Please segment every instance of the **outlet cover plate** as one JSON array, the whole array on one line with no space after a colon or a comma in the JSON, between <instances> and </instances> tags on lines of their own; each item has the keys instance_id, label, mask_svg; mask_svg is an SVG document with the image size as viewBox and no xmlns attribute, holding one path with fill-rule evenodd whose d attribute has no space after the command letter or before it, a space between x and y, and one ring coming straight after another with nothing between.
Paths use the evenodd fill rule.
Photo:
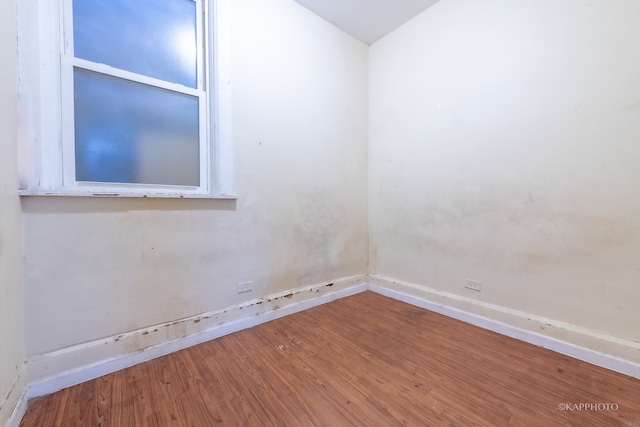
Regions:
<instances>
[{"instance_id":1,"label":"outlet cover plate","mask_svg":"<svg viewBox=\"0 0 640 427\"><path fill-rule=\"evenodd\" d=\"M466 279L465 288L467 288L476 291L481 292L482 288L482 283L474 280Z\"/></svg>"},{"instance_id":2,"label":"outlet cover plate","mask_svg":"<svg viewBox=\"0 0 640 427\"><path fill-rule=\"evenodd\" d=\"M246 281L248 282L244 282L238 283L237 288L237 294L251 292L253 289L253 282L251 281Z\"/></svg>"}]
</instances>

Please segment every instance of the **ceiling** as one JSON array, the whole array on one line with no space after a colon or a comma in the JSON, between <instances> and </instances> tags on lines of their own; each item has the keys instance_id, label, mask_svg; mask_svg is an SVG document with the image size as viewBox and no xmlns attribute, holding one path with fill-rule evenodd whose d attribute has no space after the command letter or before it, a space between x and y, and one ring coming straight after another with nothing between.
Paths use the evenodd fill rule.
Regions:
<instances>
[{"instance_id":1,"label":"ceiling","mask_svg":"<svg viewBox=\"0 0 640 427\"><path fill-rule=\"evenodd\" d=\"M294 0L300 4L365 43L370 44L402 25L439 1L440 0Z\"/></svg>"}]
</instances>

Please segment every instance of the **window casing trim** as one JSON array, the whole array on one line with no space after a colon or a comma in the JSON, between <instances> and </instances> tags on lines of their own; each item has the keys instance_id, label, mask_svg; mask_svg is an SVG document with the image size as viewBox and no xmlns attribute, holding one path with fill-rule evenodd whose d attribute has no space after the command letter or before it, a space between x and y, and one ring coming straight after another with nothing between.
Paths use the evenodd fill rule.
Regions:
<instances>
[{"instance_id":1,"label":"window casing trim","mask_svg":"<svg viewBox=\"0 0 640 427\"><path fill-rule=\"evenodd\" d=\"M37 0L33 2L18 2L19 55L19 93L22 122L18 137L20 144L20 195L25 196L74 196L216 198L231 199L236 198L233 188L233 169L230 54L231 9L230 0L209 0L208 6L203 8L202 30L205 55L200 52L199 83L197 89L156 80L150 77L154 84L166 85L168 89L198 96L201 114L200 133L207 136L201 139L201 187L159 185L75 182L72 151L69 147L69 127L74 125L68 122L74 108L64 96L66 79L72 78L74 64L90 70L103 71L135 81L141 79L138 75L70 56L67 52L70 41L64 19L65 9L70 7L71 0L48 1ZM209 118L204 120L202 112L207 110ZM211 96L204 95L205 89Z\"/></svg>"}]
</instances>

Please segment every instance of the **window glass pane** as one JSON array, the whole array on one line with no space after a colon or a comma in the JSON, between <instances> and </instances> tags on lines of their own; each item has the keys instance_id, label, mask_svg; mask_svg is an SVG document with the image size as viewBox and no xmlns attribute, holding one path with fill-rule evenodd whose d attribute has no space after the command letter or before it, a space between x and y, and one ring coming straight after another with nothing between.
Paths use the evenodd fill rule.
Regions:
<instances>
[{"instance_id":1,"label":"window glass pane","mask_svg":"<svg viewBox=\"0 0 640 427\"><path fill-rule=\"evenodd\" d=\"M196 3L192 0L73 0L74 46L76 57L195 88L197 87L197 76L196 53L197 49L196 30Z\"/></svg>"},{"instance_id":2,"label":"window glass pane","mask_svg":"<svg viewBox=\"0 0 640 427\"><path fill-rule=\"evenodd\" d=\"M76 180L81 181L133 183L199 186L199 101L196 97L76 68L74 74L75 132Z\"/></svg>"}]
</instances>

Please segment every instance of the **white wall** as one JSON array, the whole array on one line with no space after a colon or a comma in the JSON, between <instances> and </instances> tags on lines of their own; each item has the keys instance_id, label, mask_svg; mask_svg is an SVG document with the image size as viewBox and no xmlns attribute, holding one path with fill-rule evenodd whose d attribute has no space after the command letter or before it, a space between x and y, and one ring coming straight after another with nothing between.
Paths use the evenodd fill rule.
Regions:
<instances>
[{"instance_id":1,"label":"white wall","mask_svg":"<svg viewBox=\"0 0 640 427\"><path fill-rule=\"evenodd\" d=\"M18 183L16 143L17 133L17 95L16 91L17 77L16 61L17 57L16 47L15 0L0 2L0 82L0 425L4 425L11 414L24 387L23 367L24 357L23 322L23 297L22 293L23 275L22 217L17 189Z\"/></svg>"},{"instance_id":2,"label":"white wall","mask_svg":"<svg viewBox=\"0 0 640 427\"><path fill-rule=\"evenodd\" d=\"M638 309L640 302L640 117L640 2L627 0L587 1L444 0L370 48L370 182L371 272L452 295L505 309L550 319L639 344ZM482 293L464 289L466 277L483 282Z\"/></svg>"},{"instance_id":3,"label":"white wall","mask_svg":"<svg viewBox=\"0 0 640 427\"><path fill-rule=\"evenodd\" d=\"M26 263L26 349L29 357L109 336L218 309L275 292L364 273L367 268L367 47L290 0L233 0L232 41L233 130L238 201L202 200L57 198L36 197L24 199ZM236 284L245 281L254 281L253 293L237 295Z\"/></svg>"}]
</instances>

